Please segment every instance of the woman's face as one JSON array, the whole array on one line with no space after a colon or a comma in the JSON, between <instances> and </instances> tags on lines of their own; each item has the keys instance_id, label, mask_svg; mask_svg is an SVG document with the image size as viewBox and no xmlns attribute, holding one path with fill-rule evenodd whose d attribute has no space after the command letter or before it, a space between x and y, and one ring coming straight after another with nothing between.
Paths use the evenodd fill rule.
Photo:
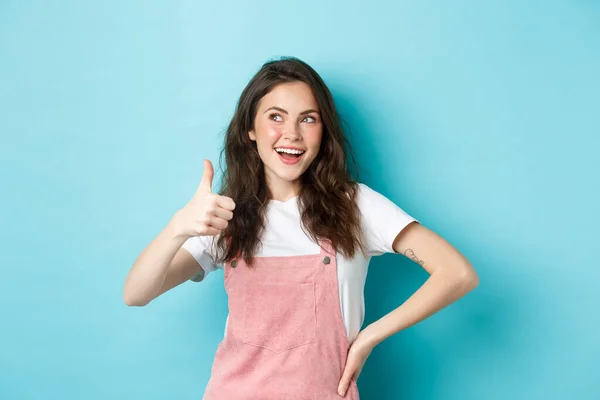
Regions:
<instances>
[{"instance_id":1,"label":"woman's face","mask_svg":"<svg viewBox=\"0 0 600 400\"><path fill-rule=\"evenodd\" d=\"M308 168L319 152L322 136L322 123L318 106L310 87L305 82L292 82L277 85L259 101L254 122L254 129L248 133L252 141L256 141L258 151L265 168L265 177L272 192L274 187L292 186L295 190L299 188L299 178ZM295 153L301 154L288 154L284 151Z\"/></svg>"}]
</instances>

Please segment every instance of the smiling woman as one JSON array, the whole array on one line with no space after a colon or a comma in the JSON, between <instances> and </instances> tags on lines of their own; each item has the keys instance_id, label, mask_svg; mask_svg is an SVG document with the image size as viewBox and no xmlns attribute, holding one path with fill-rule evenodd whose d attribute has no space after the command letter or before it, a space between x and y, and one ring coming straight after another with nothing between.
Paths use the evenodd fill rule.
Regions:
<instances>
[{"instance_id":1,"label":"smiling woman","mask_svg":"<svg viewBox=\"0 0 600 400\"><path fill-rule=\"evenodd\" d=\"M358 184L345 169L349 155L354 163L350 146L341 128L333 98L328 88L316 71L303 61L293 58L286 58L266 63L250 81L242 93L226 133L224 150L226 167L220 194L234 199L236 203L236 215L217 238L217 263L221 264L237 257L242 257L251 266L260 242L260 232L265 230L265 217L270 199L282 201L298 196L302 225L307 228L307 233L315 244L321 236L329 238L339 252L348 257L365 250L360 227L360 211L356 202ZM295 149L303 152L298 155L288 155L284 149Z\"/></svg>"},{"instance_id":2,"label":"smiling woman","mask_svg":"<svg viewBox=\"0 0 600 400\"><path fill-rule=\"evenodd\" d=\"M249 137L256 142L257 149L263 161L267 180L271 182L268 187L275 189L279 192L270 194L273 198L290 196L300 192L301 186L300 177L316 157L319 151L323 132L323 127L317 110L318 106L309 85L303 82L291 82L276 85L272 91L260 99L254 124L254 128L249 132ZM281 164L277 163L274 157L268 157L274 149L278 160L285 165L294 165L295 169L281 168Z\"/></svg>"},{"instance_id":3,"label":"smiling woman","mask_svg":"<svg viewBox=\"0 0 600 400\"><path fill-rule=\"evenodd\" d=\"M212 194L213 167L210 161L205 161L204 175L195 195L185 207L177 212L167 227L136 261L127 279L124 295L128 304L141 305L187 280L201 282L207 274L218 269L223 270L229 310L225 334L217 349L204 399L310 399L333 400L345 395L347 399L359 400L357 380L363 365L375 345L399 330L416 322L460 297L477 285L476 275L467 260L451 246L387 198L352 177L346 167L352 152L341 128L331 93L317 73L304 62L295 58L283 58L263 65L243 91L225 136L224 152L226 165L221 192ZM364 320L364 287L370 258L385 253L403 253L431 273L431 279L405 304L361 331Z\"/></svg>"}]
</instances>

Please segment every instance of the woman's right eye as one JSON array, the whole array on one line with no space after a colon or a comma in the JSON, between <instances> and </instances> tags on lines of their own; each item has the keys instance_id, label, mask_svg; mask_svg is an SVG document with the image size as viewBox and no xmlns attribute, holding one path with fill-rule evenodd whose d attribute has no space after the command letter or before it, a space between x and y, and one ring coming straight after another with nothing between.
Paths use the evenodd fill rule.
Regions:
<instances>
[{"instance_id":1,"label":"woman's right eye","mask_svg":"<svg viewBox=\"0 0 600 400\"><path fill-rule=\"evenodd\" d=\"M276 113L272 113L274 114L270 114L269 117L272 121L273 120L277 122L280 122L282 120L281 117L281 115ZM276 117L280 118L280 120L277 120L273 118L278 118Z\"/></svg>"}]
</instances>

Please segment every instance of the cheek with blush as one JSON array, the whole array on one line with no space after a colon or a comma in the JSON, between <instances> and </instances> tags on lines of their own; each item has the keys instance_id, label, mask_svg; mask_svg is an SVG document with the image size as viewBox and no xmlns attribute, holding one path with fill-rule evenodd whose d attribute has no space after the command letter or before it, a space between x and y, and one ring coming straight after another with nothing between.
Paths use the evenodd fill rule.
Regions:
<instances>
[{"instance_id":1,"label":"cheek with blush","mask_svg":"<svg viewBox=\"0 0 600 400\"><path fill-rule=\"evenodd\" d=\"M315 129L308 132L307 133L305 137L305 140L309 148L313 149L314 152L318 152L322 143L322 133L320 129Z\"/></svg>"},{"instance_id":2,"label":"cheek with blush","mask_svg":"<svg viewBox=\"0 0 600 400\"><path fill-rule=\"evenodd\" d=\"M285 131L283 127L278 125L270 125L266 130L267 135L271 138L276 139L277 139L282 135L283 135Z\"/></svg>"}]
</instances>

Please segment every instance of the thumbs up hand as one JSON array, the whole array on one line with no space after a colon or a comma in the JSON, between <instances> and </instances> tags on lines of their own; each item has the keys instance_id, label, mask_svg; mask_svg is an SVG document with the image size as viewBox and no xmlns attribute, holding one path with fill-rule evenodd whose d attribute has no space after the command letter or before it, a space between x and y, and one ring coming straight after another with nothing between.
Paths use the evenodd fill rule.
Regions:
<instances>
[{"instance_id":1,"label":"thumbs up hand","mask_svg":"<svg viewBox=\"0 0 600 400\"><path fill-rule=\"evenodd\" d=\"M228 222L233 218L233 211L235 207L234 201L229 197L212 193L212 182L214 174L212 163L208 160L204 160L204 170L202 179L194 195L188 203L180 210L176 213L172 220L177 235L187 238L194 236L212 236L217 235L228 226Z\"/></svg>"}]
</instances>

